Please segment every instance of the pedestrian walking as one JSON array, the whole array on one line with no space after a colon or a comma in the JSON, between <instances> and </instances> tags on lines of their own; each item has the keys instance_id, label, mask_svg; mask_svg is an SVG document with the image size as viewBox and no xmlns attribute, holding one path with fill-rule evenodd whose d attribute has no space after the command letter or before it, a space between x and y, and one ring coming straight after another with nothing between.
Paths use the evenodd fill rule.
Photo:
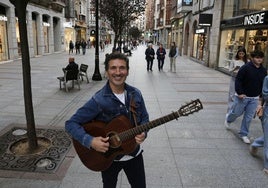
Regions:
<instances>
[{"instance_id":1,"label":"pedestrian walking","mask_svg":"<svg viewBox=\"0 0 268 188\"><path fill-rule=\"evenodd\" d=\"M263 147L263 156L264 170L263 168L264 173L268 175L268 76L266 76L263 83L262 94L262 100L259 104L257 110L257 116L259 116L261 120L263 132L263 135L255 139L251 145L250 144L250 149L249 149L252 156L256 157L257 156L258 148Z\"/></svg>"},{"instance_id":2,"label":"pedestrian walking","mask_svg":"<svg viewBox=\"0 0 268 188\"><path fill-rule=\"evenodd\" d=\"M82 107L66 122L65 128L72 136L76 140L89 149L93 149L99 152L106 153L109 149L109 137L105 137L89 135L83 128L83 124L93 121L100 121L108 123L122 115L123 115L129 119L133 127L141 125L149 122L149 116L141 92L136 88L125 83L127 77L129 73L129 60L124 54L118 53L107 55L105 62L105 69L108 80L105 86L100 90ZM102 177L103 187L108 188L115 188L117 183L118 174L122 169L126 174L131 187L140 188L145 188L146 186L145 173L142 151L140 144L146 139L146 133L144 132L135 136L135 141L137 146L134 152L128 155L118 156L116 158L109 167L101 172ZM118 124L119 128L124 128L124 124Z\"/></svg>"},{"instance_id":3,"label":"pedestrian walking","mask_svg":"<svg viewBox=\"0 0 268 188\"><path fill-rule=\"evenodd\" d=\"M100 41L100 48L102 52L104 52L105 46L104 42L102 41Z\"/></svg>"},{"instance_id":4,"label":"pedestrian walking","mask_svg":"<svg viewBox=\"0 0 268 188\"><path fill-rule=\"evenodd\" d=\"M74 46L74 42L73 44L72 40L70 40L69 45L69 54L72 53L73 53Z\"/></svg>"},{"instance_id":5,"label":"pedestrian walking","mask_svg":"<svg viewBox=\"0 0 268 188\"><path fill-rule=\"evenodd\" d=\"M80 41L76 41L75 44L76 54L80 54Z\"/></svg>"},{"instance_id":6,"label":"pedestrian walking","mask_svg":"<svg viewBox=\"0 0 268 188\"><path fill-rule=\"evenodd\" d=\"M90 41L90 37L87 41L87 48L88 50L91 46L90 42L91 43Z\"/></svg>"},{"instance_id":7,"label":"pedestrian walking","mask_svg":"<svg viewBox=\"0 0 268 188\"><path fill-rule=\"evenodd\" d=\"M246 50L244 47L240 47L242 48L239 48L234 59L234 60L231 61L229 66L229 70L231 74L231 77L229 86L228 103L227 113L228 113L232 106L234 101L235 95L235 81L239 68L249 61L247 57Z\"/></svg>"},{"instance_id":8,"label":"pedestrian walking","mask_svg":"<svg viewBox=\"0 0 268 188\"><path fill-rule=\"evenodd\" d=\"M169 53L170 63L170 72L174 72L172 71L176 72L176 59L178 55L178 49L175 42L172 42L171 45Z\"/></svg>"},{"instance_id":9,"label":"pedestrian walking","mask_svg":"<svg viewBox=\"0 0 268 188\"><path fill-rule=\"evenodd\" d=\"M258 50L254 50L256 51L251 52L251 61L242 66L239 70L236 77L235 84L235 91L236 91L234 103L230 111L226 114L225 125L227 129L231 129L230 128L231 123L235 121L235 120L244 113L239 134L243 142L250 145L250 140L248 137L250 124L255 114L258 105L258 101L260 97L262 91L263 81L267 74L266 70L262 65L264 58L264 53Z\"/></svg>"},{"instance_id":10,"label":"pedestrian walking","mask_svg":"<svg viewBox=\"0 0 268 188\"><path fill-rule=\"evenodd\" d=\"M85 55L86 51L87 44L85 40L82 40L81 45L82 50L82 54Z\"/></svg>"},{"instance_id":11,"label":"pedestrian walking","mask_svg":"<svg viewBox=\"0 0 268 188\"><path fill-rule=\"evenodd\" d=\"M158 50L157 48L156 56L157 54L158 65L158 69L159 71L163 70L164 63L165 59L166 51L162 44L160 44Z\"/></svg>"},{"instance_id":12,"label":"pedestrian walking","mask_svg":"<svg viewBox=\"0 0 268 188\"><path fill-rule=\"evenodd\" d=\"M151 70L152 71L153 64L155 53L155 52L153 48L151 43L149 43L147 48L145 52L145 58L147 62L147 71Z\"/></svg>"}]
</instances>

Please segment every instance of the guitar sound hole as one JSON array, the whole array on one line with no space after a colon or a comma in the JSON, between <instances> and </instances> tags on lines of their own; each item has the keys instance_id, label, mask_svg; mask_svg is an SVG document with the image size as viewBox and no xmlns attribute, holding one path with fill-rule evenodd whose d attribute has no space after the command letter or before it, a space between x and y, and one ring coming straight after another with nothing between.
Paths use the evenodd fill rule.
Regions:
<instances>
[{"instance_id":1,"label":"guitar sound hole","mask_svg":"<svg viewBox=\"0 0 268 188\"><path fill-rule=\"evenodd\" d=\"M122 142L119 136L114 132L110 132L108 135L109 139L109 143L111 148L117 148L121 146Z\"/></svg>"}]
</instances>

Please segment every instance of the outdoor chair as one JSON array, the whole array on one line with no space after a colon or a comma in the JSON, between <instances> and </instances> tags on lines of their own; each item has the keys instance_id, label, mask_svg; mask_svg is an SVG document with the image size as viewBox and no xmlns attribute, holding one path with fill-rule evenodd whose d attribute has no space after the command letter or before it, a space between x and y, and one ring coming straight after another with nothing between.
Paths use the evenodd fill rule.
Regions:
<instances>
[{"instance_id":1,"label":"outdoor chair","mask_svg":"<svg viewBox=\"0 0 268 188\"><path fill-rule=\"evenodd\" d=\"M62 81L65 88L66 92L68 92L68 88L67 83L68 81L72 81L72 88L74 88L74 81L75 83L75 80L78 85L78 89L80 90L79 77L79 70L65 70L63 67L64 76L62 77L57 77L57 78L59 81L60 85L60 89L62 89Z\"/></svg>"},{"instance_id":2,"label":"outdoor chair","mask_svg":"<svg viewBox=\"0 0 268 188\"><path fill-rule=\"evenodd\" d=\"M84 64L81 64L80 67L79 72L79 76L83 82L83 78L84 76L87 80L87 83L89 83L88 74L87 73L88 65Z\"/></svg>"}]
</instances>

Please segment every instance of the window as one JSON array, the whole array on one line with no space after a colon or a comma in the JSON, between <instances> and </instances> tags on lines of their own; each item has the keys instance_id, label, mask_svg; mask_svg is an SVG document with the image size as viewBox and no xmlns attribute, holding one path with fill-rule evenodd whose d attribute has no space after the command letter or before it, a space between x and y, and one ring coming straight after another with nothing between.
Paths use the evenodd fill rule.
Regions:
<instances>
[{"instance_id":1,"label":"window","mask_svg":"<svg viewBox=\"0 0 268 188\"><path fill-rule=\"evenodd\" d=\"M241 15L248 14L254 12L268 9L268 1L266 0L227 0L225 1L224 2L224 10L223 19L226 19Z\"/></svg>"}]
</instances>

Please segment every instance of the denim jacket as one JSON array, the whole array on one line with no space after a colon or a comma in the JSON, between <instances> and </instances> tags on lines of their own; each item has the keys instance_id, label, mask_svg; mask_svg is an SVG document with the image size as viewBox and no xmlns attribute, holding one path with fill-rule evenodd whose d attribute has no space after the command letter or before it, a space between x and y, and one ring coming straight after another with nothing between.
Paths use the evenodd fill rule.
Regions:
<instances>
[{"instance_id":1,"label":"denim jacket","mask_svg":"<svg viewBox=\"0 0 268 188\"><path fill-rule=\"evenodd\" d=\"M80 142L84 146L90 148L90 146L93 136L87 134L83 128L83 124L87 123L93 120L97 120L101 121L105 123L109 123L112 119L120 115L124 115L130 119L133 126L134 122L132 115L130 111L130 102L132 97L135 102L136 107L136 112L137 124L140 125L147 123L149 120L149 116L145 106L144 100L141 93L138 89L127 84L125 84L125 93L126 99L124 104L114 95L109 85L109 80L104 87L100 90L85 104L79 109L77 111L65 124L65 128L68 133L76 140Z\"/></svg>"}]
</instances>

